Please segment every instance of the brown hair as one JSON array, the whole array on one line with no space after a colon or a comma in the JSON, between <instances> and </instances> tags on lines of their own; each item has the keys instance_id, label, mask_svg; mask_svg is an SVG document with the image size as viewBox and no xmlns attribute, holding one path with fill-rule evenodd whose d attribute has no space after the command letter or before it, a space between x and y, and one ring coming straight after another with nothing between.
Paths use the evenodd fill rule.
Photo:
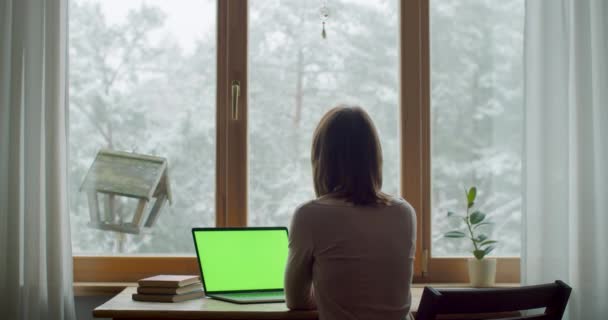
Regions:
<instances>
[{"instance_id":1,"label":"brown hair","mask_svg":"<svg viewBox=\"0 0 608 320\"><path fill-rule=\"evenodd\" d=\"M314 132L311 155L315 192L318 197L329 194L357 205L367 205L388 202L388 196L381 192L382 180L382 152L376 129L369 115L361 107L340 105L330 110L323 116Z\"/></svg>"}]
</instances>

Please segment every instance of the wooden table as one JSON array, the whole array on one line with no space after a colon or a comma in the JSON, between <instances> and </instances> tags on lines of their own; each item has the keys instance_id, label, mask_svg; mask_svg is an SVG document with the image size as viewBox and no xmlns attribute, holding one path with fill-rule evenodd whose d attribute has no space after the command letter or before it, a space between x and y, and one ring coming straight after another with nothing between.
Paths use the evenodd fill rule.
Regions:
<instances>
[{"instance_id":1,"label":"wooden table","mask_svg":"<svg viewBox=\"0 0 608 320\"><path fill-rule=\"evenodd\" d=\"M201 320L212 319L232 320L243 319L253 320L274 319L287 319L314 320L318 319L317 311L289 311L284 303L252 304L235 304L208 298L197 299L183 302L175 303L140 302L132 300L131 295L136 292L136 288L128 287L110 300L97 308L93 312L94 317L111 318L115 320L138 319L156 320L181 319L197 319ZM412 311L416 310L419 304L423 288L412 288Z\"/></svg>"}]
</instances>

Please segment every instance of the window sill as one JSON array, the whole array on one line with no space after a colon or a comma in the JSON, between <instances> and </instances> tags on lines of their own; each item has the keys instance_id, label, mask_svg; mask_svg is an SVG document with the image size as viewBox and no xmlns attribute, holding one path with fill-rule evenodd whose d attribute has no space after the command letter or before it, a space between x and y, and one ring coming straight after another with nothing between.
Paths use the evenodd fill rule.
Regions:
<instances>
[{"instance_id":1,"label":"window sill","mask_svg":"<svg viewBox=\"0 0 608 320\"><path fill-rule=\"evenodd\" d=\"M127 287L136 287L138 283L132 282L75 282L73 285L75 297L96 296L113 296L121 292ZM436 287L447 288L457 288L468 287L468 283L415 283L411 286L414 288L422 288L429 285ZM497 283L495 287L517 287L521 285L518 283Z\"/></svg>"}]
</instances>

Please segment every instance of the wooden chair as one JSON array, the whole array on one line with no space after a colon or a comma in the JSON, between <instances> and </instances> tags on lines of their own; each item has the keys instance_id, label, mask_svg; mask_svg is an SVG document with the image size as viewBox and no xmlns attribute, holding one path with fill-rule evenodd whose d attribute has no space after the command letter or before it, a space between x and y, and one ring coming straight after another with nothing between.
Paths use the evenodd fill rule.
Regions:
<instances>
[{"instance_id":1,"label":"wooden chair","mask_svg":"<svg viewBox=\"0 0 608 320\"><path fill-rule=\"evenodd\" d=\"M500 313L509 313L508 320L558 320L562 318L565 309L572 289L563 282L558 280L554 283L514 288L453 289L437 289L430 287L425 287L415 320L434 320L439 315L449 315L446 317L440 316L440 319L463 319L462 315L466 315L465 319L486 319L490 314L495 320ZM518 311L545 308L542 314L524 316Z\"/></svg>"}]
</instances>

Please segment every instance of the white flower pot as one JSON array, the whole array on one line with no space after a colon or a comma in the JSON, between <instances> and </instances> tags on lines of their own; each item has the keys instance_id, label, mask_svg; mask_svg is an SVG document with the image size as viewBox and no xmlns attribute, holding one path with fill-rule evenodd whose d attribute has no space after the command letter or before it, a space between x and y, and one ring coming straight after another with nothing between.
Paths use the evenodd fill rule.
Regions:
<instances>
[{"instance_id":1,"label":"white flower pot","mask_svg":"<svg viewBox=\"0 0 608 320\"><path fill-rule=\"evenodd\" d=\"M496 268L496 259L492 258L486 258L479 260L475 258L468 258L468 268L470 284L473 287L490 287L494 286L495 282Z\"/></svg>"}]
</instances>

